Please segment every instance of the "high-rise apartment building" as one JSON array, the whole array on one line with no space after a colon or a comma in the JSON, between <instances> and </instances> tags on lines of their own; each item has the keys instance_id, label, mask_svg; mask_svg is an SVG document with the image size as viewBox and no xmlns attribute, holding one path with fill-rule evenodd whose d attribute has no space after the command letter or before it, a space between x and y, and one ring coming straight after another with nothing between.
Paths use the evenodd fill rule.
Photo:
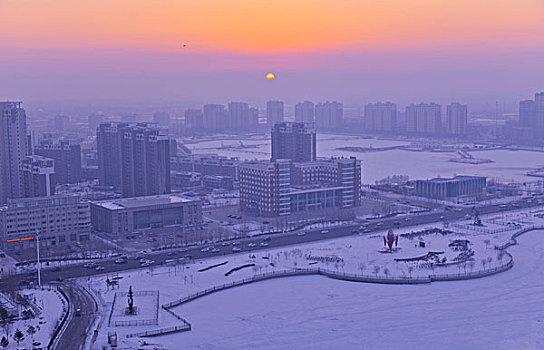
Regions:
<instances>
[{"instance_id":1,"label":"high-rise apartment building","mask_svg":"<svg viewBox=\"0 0 544 350\"><path fill-rule=\"evenodd\" d=\"M342 126L343 122L343 104L335 101L331 102L328 101L324 103L318 103L315 107L315 123L316 127L321 128L337 128Z\"/></svg>"},{"instance_id":2,"label":"high-rise apartment building","mask_svg":"<svg viewBox=\"0 0 544 350\"><path fill-rule=\"evenodd\" d=\"M365 113L363 121L364 129L370 131L391 132L395 130L397 126L397 105L389 102L383 103L379 102L374 104L367 104L365 107Z\"/></svg>"},{"instance_id":3,"label":"high-rise apartment building","mask_svg":"<svg viewBox=\"0 0 544 350\"><path fill-rule=\"evenodd\" d=\"M295 106L295 122L308 123L314 123L315 121L315 110L314 103L309 101L303 101L305 102L297 103Z\"/></svg>"},{"instance_id":4,"label":"high-rise apartment building","mask_svg":"<svg viewBox=\"0 0 544 350\"><path fill-rule=\"evenodd\" d=\"M269 125L273 125L277 123L280 123L284 121L284 103L281 101L268 101L266 107L267 122Z\"/></svg>"},{"instance_id":5,"label":"high-rise apartment building","mask_svg":"<svg viewBox=\"0 0 544 350\"><path fill-rule=\"evenodd\" d=\"M226 126L227 112L224 106L220 104L208 104L203 106L203 128L209 131L218 131L224 129Z\"/></svg>"},{"instance_id":6,"label":"high-rise apartment building","mask_svg":"<svg viewBox=\"0 0 544 350\"><path fill-rule=\"evenodd\" d=\"M283 123L278 123L273 126L271 133L271 142L272 160L287 159L297 162L316 161L316 132L314 128L306 126L304 123L293 123L285 122Z\"/></svg>"},{"instance_id":7,"label":"high-rise apartment building","mask_svg":"<svg viewBox=\"0 0 544 350\"><path fill-rule=\"evenodd\" d=\"M199 130L203 128L204 124L203 123L203 114L201 109L187 109L185 112L185 124L187 128Z\"/></svg>"},{"instance_id":8,"label":"high-rise apartment building","mask_svg":"<svg viewBox=\"0 0 544 350\"><path fill-rule=\"evenodd\" d=\"M54 160L49 158L44 157L37 155L33 155L24 157L22 164L24 197L42 197L54 195L56 182L55 179L55 175Z\"/></svg>"},{"instance_id":9,"label":"high-rise apartment building","mask_svg":"<svg viewBox=\"0 0 544 350\"><path fill-rule=\"evenodd\" d=\"M441 106L434 103L427 104L421 103L416 105L413 104L406 107L406 129L408 133L431 134L440 134L442 126L441 121Z\"/></svg>"},{"instance_id":10,"label":"high-rise apartment building","mask_svg":"<svg viewBox=\"0 0 544 350\"><path fill-rule=\"evenodd\" d=\"M125 197L132 197L170 193L170 143L166 131L145 123L139 123L135 125L130 125L126 123L104 123L98 127L97 137L100 183L106 186L113 186Z\"/></svg>"},{"instance_id":11,"label":"high-rise apartment building","mask_svg":"<svg viewBox=\"0 0 544 350\"><path fill-rule=\"evenodd\" d=\"M23 197L24 193L22 173L21 165L24 158L28 153L28 146L26 118L25 110L21 106L22 102L0 102L0 204L6 203L8 198L18 198Z\"/></svg>"},{"instance_id":12,"label":"high-rise apartment building","mask_svg":"<svg viewBox=\"0 0 544 350\"><path fill-rule=\"evenodd\" d=\"M258 126L259 122L259 113L257 108L252 107L250 108L249 109L249 125L253 127Z\"/></svg>"},{"instance_id":13,"label":"high-rise apartment building","mask_svg":"<svg viewBox=\"0 0 544 350\"><path fill-rule=\"evenodd\" d=\"M453 103L447 106L446 133L452 135L462 135L466 134L467 130L468 118L468 110L467 105L463 105L458 103Z\"/></svg>"},{"instance_id":14,"label":"high-rise apartment building","mask_svg":"<svg viewBox=\"0 0 544 350\"><path fill-rule=\"evenodd\" d=\"M520 125L526 127L530 128L535 139L544 139L544 92L534 94L536 99L532 100L521 101L519 108L519 121Z\"/></svg>"},{"instance_id":15,"label":"high-rise apartment building","mask_svg":"<svg viewBox=\"0 0 544 350\"><path fill-rule=\"evenodd\" d=\"M243 102L230 102L228 105L228 116L227 125L226 125L228 129L239 130L243 129L249 126L250 122L249 105Z\"/></svg>"},{"instance_id":16,"label":"high-rise apartment building","mask_svg":"<svg viewBox=\"0 0 544 350\"><path fill-rule=\"evenodd\" d=\"M80 145L66 140L45 140L34 147L34 154L53 159L54 161L56 183L71 184L80 182L82 177L81 174L82 169L81 158L81 149Z\"/></svg>"},{"instance_id":17,"label":"high-rise apartment building","mask_svg":"<svg viewBox=\"0 0 544 350\"><path fill-rule=\"evenodd\" d=\"M522 126L530 127L532 124L533 119L535 112L535 101L533 100L524 100L526 101L521 101L519 107L519 124Z\"/></svg>"},{"instance_id":18,"label":"high-rise apartment building","mask_svg":"<svg viewBox=\"0 0 544 350\"><path fill-rule=\"evenodd\" d=\"M542 139L544 139L544 92L540 92L535 94L535 119L534 124L536 132L537 138Z\"/></svg>"}]
</instances>

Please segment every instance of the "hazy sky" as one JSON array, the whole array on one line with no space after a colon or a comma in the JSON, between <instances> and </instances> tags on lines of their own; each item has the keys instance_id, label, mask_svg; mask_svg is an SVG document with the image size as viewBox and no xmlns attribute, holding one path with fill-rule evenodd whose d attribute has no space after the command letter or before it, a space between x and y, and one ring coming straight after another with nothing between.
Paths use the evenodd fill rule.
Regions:
<instances>
[{"instance_id":1,"label":"hazy sky","mask_svg":"<svg viewBox=\"0 0 544 350\"><path fill-rule=\"evenodd\" d=\"M201 0L0 0L0 99L90 99L99 98L172 99L205 101L287 99L337 99L349 102L381 100L392 100L401 103L436 100L489 101L529 98L534 92L544 90L544 0ZM265 81L265 74L270 71L276 74L276 81Z\"/></svg>"}]
</instances>

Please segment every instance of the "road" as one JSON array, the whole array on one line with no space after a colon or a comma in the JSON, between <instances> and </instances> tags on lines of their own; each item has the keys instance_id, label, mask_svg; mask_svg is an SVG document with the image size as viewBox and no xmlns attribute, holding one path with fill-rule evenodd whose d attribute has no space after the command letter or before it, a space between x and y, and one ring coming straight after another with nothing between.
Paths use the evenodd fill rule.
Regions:
<instances>
[{"instance_id":1,"label":"road","mask_svg":"<svg viewBox=\"0 0 544 350\"><path fill-rule=\"evenodd\" d=\"M190 260L194 260L243 252L247 252L293 245L348 236L359 233L359 224L325 229L327 233L322 233L322 229L316 230L306 230L306 234L302 236L292 233L284 233L261 236L235 240L240 251L233 252L232 240L222 244L217 242L214 246L219 252L201 251L204 246L197 246L182 250L178 249L160 252L153 252L138 255L154 261L153 265L161 265L167 260L177 259L190 256ZM409 217L408 221L405 217L397 217L369 220L367 234L375 233L402 227L434 223L443 221L450 222L462 219L468 214L472 214L472 206L455 210L430 212ZM115 263L115 259L96 261L104 269L99 271L83 267L83 263L78 265L64 266L58 271L47 269L42 269L42 283L98 275L111 274L134 269L141 268L139 261L133 256L128 259L126 263L120 264ZM508 204L506 208L495 204L486 205L477 207L478 213L482 215L531 207L542 206L536 199L529 203L524 200ZM0 291L9 285L16 286L23 280L33 279L29 273L11 276L0 281ZM266 247L260 244L267 238ZM250 248L248 244L256 245Z\"/></svg>"},{"instance_id":2,"label":"road","mask_svg":"<svg viewBox=\"0 0 544 350\"><path fill-rule=\"evenodd\" d=\"M70 314L67 325L66 325L55 348L59 350L71 349L76 350L83 349L86 338L91 334L87 334L96 317L98 311L96 303L91 295L81 287L73 283L63 283L61 288L68 297L70 306ZM81 309L81 315L76 317L75 313L76 309Z\"/></svg>"}]
</instances>

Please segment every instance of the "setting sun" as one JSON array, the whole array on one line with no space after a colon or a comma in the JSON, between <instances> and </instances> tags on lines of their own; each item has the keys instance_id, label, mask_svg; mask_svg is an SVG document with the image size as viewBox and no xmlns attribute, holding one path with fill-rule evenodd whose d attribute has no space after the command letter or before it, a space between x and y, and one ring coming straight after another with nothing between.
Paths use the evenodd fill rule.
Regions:
<instances>
[{"instance_id":1,"label":"setting sun","mask_svg":"<svg viewBox=\"0 0 544 350\"><path fill-rule=\"evenodd\" d=\"M272 73L268 73L266 76L267 79L269 80L273 80L275 79L275 75Z\"/></svg>"}]
</instances>

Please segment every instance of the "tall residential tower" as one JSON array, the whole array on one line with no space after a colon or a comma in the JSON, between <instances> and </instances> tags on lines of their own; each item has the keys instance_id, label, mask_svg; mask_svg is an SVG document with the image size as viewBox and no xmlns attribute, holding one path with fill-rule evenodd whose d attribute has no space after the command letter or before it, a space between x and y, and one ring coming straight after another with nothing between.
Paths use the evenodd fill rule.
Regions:
<instances>
[{"instance_id":1,"label":"tall residential tower","mask_svg":"<svg viewBox=\"0 0 544 350\"><path fill-rule=\"evenodd\" d=\"M26 116L25 111L21 106L22 102L11 102L0 102L0 204L7 203L7 198L20 198L24 196L24 192L22 170L22 162L24 158L28 153Z\"/></svg>"}]
</instances>

